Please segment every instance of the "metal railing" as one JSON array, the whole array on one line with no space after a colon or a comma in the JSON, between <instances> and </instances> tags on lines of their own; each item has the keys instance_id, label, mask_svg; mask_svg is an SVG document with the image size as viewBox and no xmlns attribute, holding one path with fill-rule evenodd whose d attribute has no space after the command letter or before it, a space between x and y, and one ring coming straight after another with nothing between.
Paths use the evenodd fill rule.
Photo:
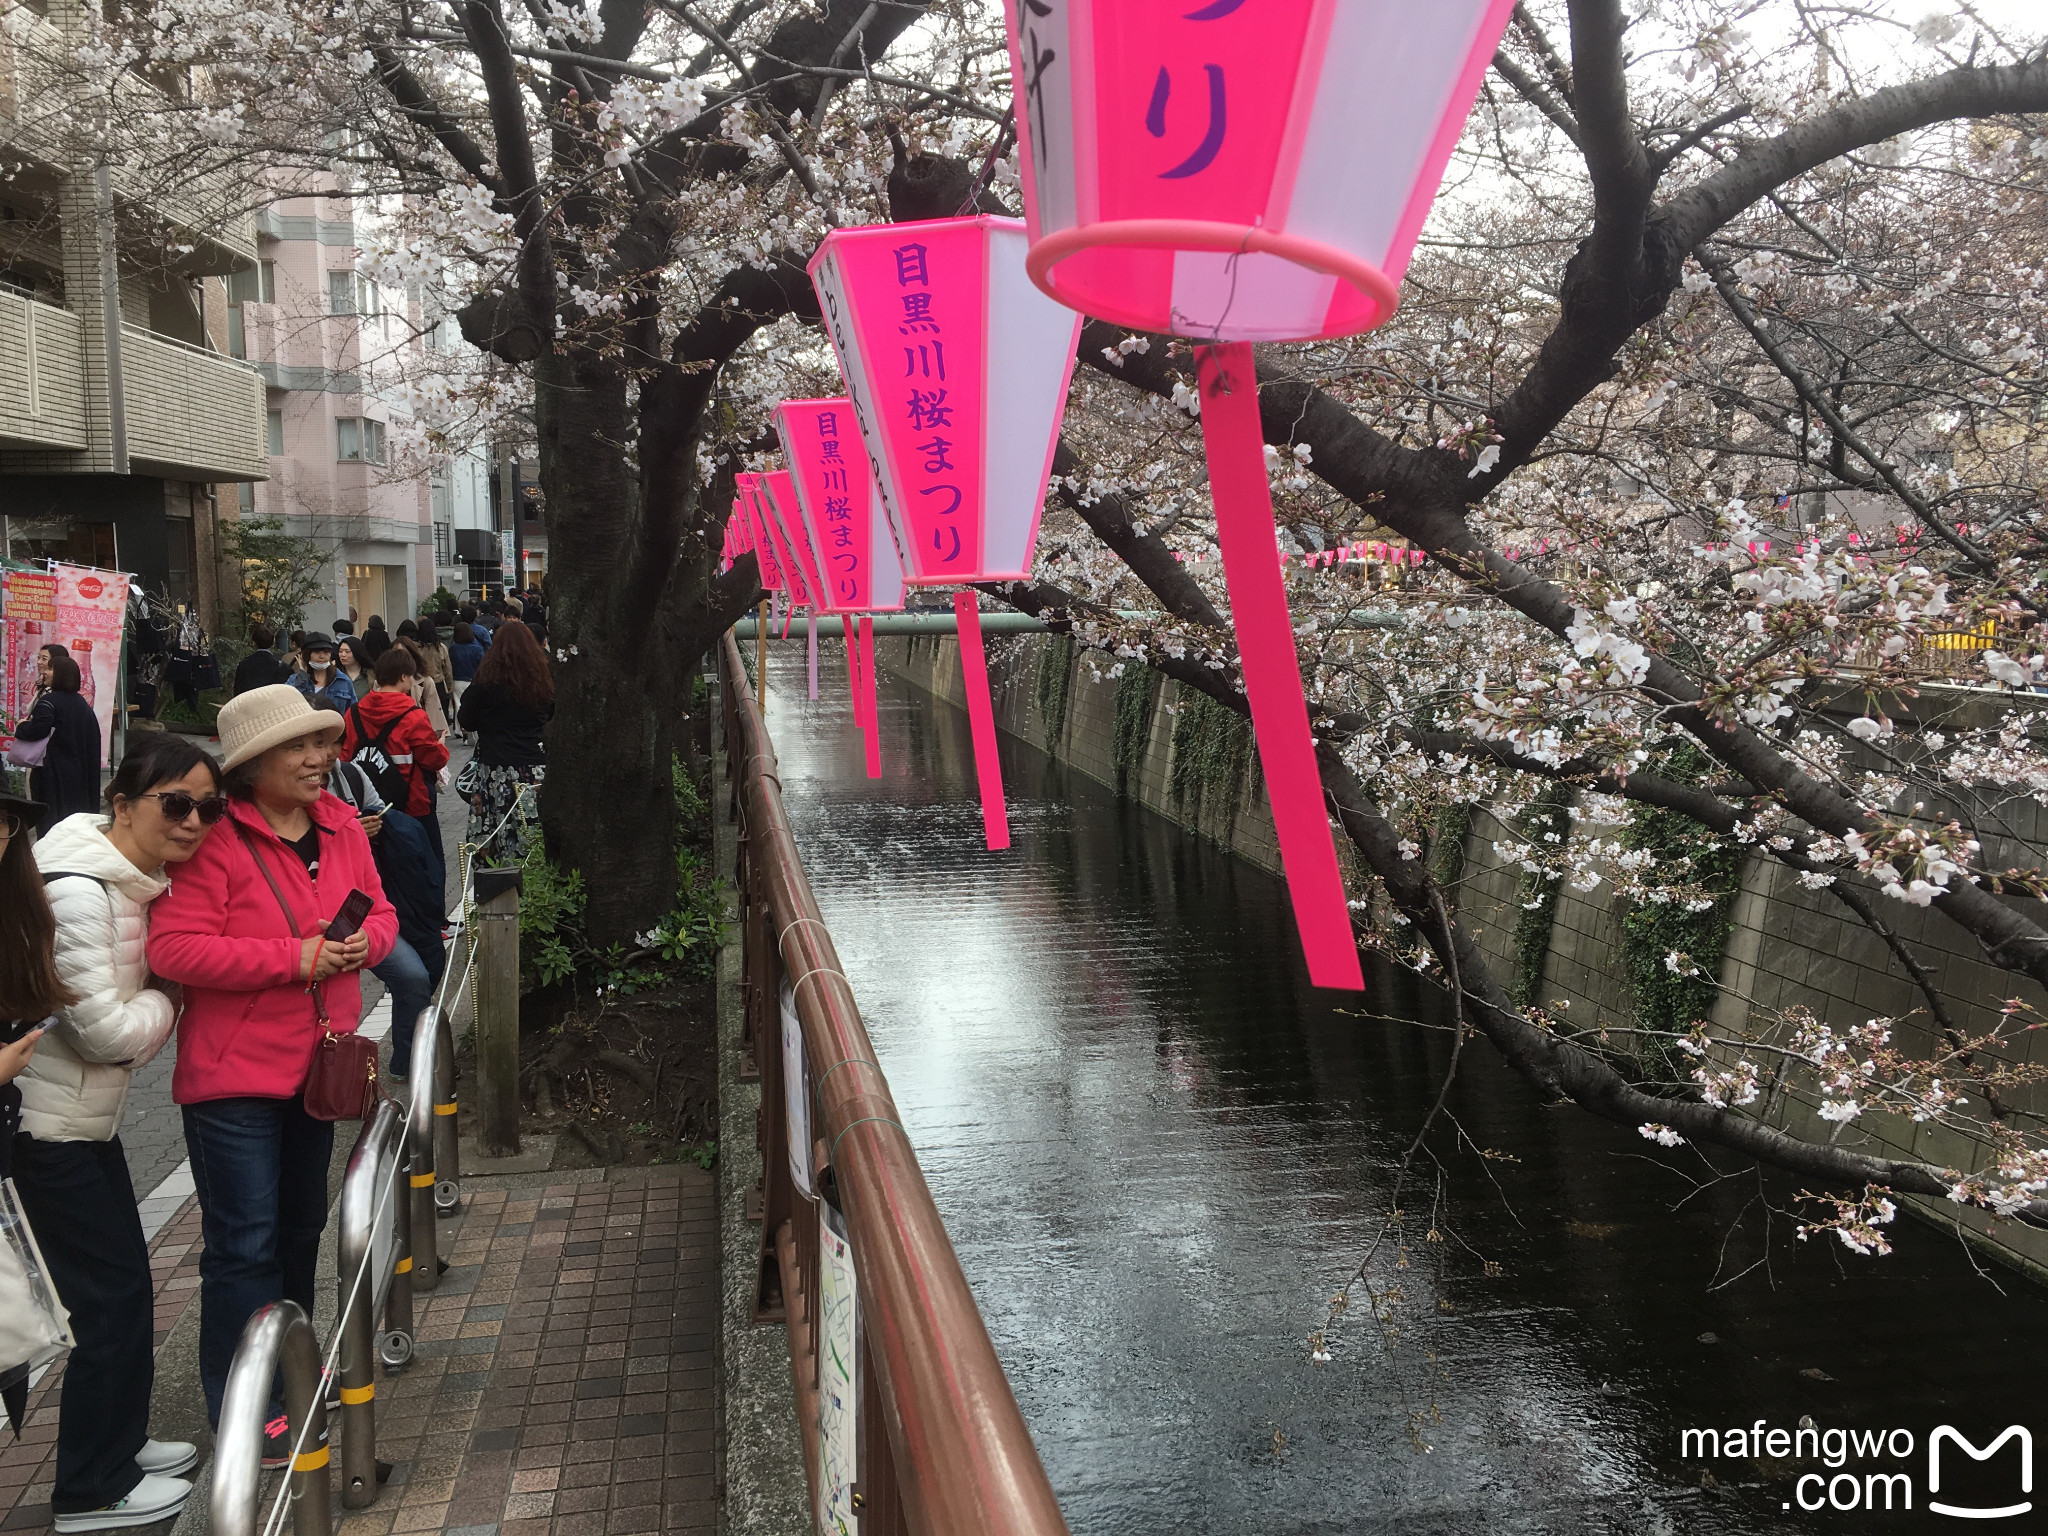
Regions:
<instances>
[{"instance_id":1,"label":"metal railing","mask_svg":"<svg viewBox=\"0 0 2048 1536\"><path fill-rule=\"evenodd\" d=\"M233 1357L220 1422L220 1447L211 1505L215 1530L238 1536L257 1536L261 1465L272 1381L282 1360L294 1458L291 1487L297 1536L329 1536L330 1516L325 1384L335 1370L340 1407L344 1507L363 1508L376 1500L380 1480L375 1431L376 1366L401 1370L415 1354L412 1290L434 1290L440 1274L436 1217L455 1215L460 1206L452 1005L445 995L419 1015L410 1058L411 1104L382 1099L349 1153L339 1203L338 1317L325 1360L302 1308L286 1300L252 1316ZM270 1536L277 1524L276 1510L260 1529Z\"/></svg>"},{"instance_id":2,"label":"metal railing","mask_svg":"<svg viewBox=\"0 0 2048 1536\"><path fill-rule=\"evenodd\" d=\"M412 1198L400 1193L405 1162L406 1117L396 1102L384 1099L366 1124L348 1160L340 1196L339 1273L341 1306L338 1316L343 1505L354 1510L375 1502L378 1488L374 1398L378 1360L397 1369L413 1355L412 1274Z\"/></svg>"},{"instance_id":3,"label":"metal railing","mask_svg":"<svg viewBox=\"0 0 2048 1536\"><path fill-rule=\"evenodd\" d=\"M274 1379L282 1372L286 1414L291 1430L290 1445L303 1448L294 1456L289 1480L295 1536L327 1536L331 1528L329 1457L325 1428L326 1411L320 1350L304 1310L287 1299L259 1309L247 1323L232 1360L226 1382L212 1472L209 1508L213 1536L259 1536L265 1434Z\"/></svg>"},{"instance_id":4,"label":"metal railing","mask_svg":"<svg viewBox=\"0 0 2048 1536\"><path fill-rule=\"evenodd\" d=\"M905 1131L803 869L783 806L776 757L736 644L729 632L720 645L727 761L739 838L748 1038L761 1075L762 1239L757 1321L783 1320L787 1328L815 1520L821 1530L854 1515L863 1536L1053 1536L1068 1529Z\"/></svg>"},{"instance_id":5,"label":"metal railing","mask_svg":"<svg viewBox=\"0 0 2048 1536\"><path fill-rule=\"evenodd\" d=\"M454 1047L449 1008L436 1005L424 1010L415 1031L409 1067L412 1098L406 1112L406 1167L408 1176L413 1290L425 1292L436 1289L441 1269L436 1219L453 1215L460 1205L460 1165L457 1134Z\"/></svg>"}]
</instances>

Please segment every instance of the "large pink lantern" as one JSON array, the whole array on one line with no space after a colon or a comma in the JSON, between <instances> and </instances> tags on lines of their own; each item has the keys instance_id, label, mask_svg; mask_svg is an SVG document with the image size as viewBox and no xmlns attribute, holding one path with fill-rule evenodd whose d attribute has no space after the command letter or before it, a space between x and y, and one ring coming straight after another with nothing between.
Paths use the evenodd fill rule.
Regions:
<instances>
[{"instance_id":1,"label":"large pink lantern","mask_svg":"<svg viewBox=\"0 0 2048 1536\"><path fill-rule=\"evenodd\" d=\"M906 585L894 538L854 415L850 397L828 399L782 401L773 418L790 468L790 483L801 519L817 557L819 611L843 617L856 723L865 734L868 776L880 774L879 737L875 711L872 612L902 610Z\"/></svg>"},{"instance_id":2,"label":"large pink lantern","mask_svg":"<svg viewBox=\"0 0 2048 1536\"><path fill-rule=\"evenodd\" d=\"M808 267L849 391L854 417L910 586L962 587L982 580L1028 580L1081 321L1033 286L1025 270L1026 230L1021 221L981 217L838 229L827 235ZM989 848L1006 848L1010 842L975 594L956 590L961 652Z\"/></svg>"},{"instance_id":3,"label":"large pink lantern","mask_svg":"<svg viewBox=\"0 0 2048 1536\"><path fill-rule=\"evenodd\" d=\"M1318 772L1273 524L1251 343L1342 336L1383 324L1514 0L1216 0L1157 6L1122 0L1006 0L1033 280L1054 298L1115 323L1196 340L1201 415L1234 626L1286 872L1313 982L1357 990L1364 984Z\"/></svg>"}]
</instances>

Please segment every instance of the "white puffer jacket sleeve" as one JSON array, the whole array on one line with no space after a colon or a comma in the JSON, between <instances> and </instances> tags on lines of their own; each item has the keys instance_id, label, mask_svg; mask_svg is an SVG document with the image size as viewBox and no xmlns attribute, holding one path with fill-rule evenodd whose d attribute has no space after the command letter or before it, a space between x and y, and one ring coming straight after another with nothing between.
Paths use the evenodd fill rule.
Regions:
<instances>
[{"instance_id":1,"label":"white puffer jacket sleeve","mask_svg":"<svg viewBox=\"0 0 2048 1536\"><path fill-rule=\"evenodd\" d=\"M155 1057L170 1037L177 1013L168 995L140 985L147 979L147 963L140 952L146 942L146 909L118 890L84 877L54 880L45 888L58 926L57 967L60 979L80 1000L59 1013L59 1027L68 1046L85 1061L139 1068Z\"/></svg>"},{"instance_id":2,"label":"white puffer jacket sleeve","mask_svg":"<svg viewBox=\"0 0 2048 1536\"><path fill-rule=\"evenodd\" d=\"M17 1081L22 1094L22 1128L40 1141L107 1141L119 1132L133 1070L159 1054L171 1034L177 1011L167 995L147 987L147 906L169 887L165 879L136 869L105 837L103 819L81 814L67 817L35 844L35 856L56 921L56 970L79 1001L64 1010Z\"/></svg>"}]
</instances>

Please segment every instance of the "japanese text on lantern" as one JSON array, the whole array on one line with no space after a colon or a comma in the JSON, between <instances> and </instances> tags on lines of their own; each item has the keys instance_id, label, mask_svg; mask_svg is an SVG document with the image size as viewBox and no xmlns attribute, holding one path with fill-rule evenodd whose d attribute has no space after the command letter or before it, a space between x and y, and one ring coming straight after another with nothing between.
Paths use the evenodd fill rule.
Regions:
<instances>
[{"instance_id":1,"label":"japanese text on lantern","mask_svg":"<svg viewBox=\"0 0 2048 1536\"><path fill-rule=\"evenodd\" d=\"M845 461L840 451L840 430L836 411L821 411L816 417L820 454L822 502L822 557L825 575L834 582L841 603L852 603L858 596L861 559L855 535L850 486Z\"/></svg>"},{"instance_id":2,"label":"japanese text on lantern","mask_svg":"<svg viewBox=\"0 0 2048 1536\"><path fill-rule=\"evenodd\" d=\"M898 467L905 478L905 498L921 498L927 513L942 519L957 519L965 499L959 483L961 469L954 459L953 406L949 401L944 327L934 305L942 295L934 292L927 246L913 242L893 248L894 272L901 308L896 320L904 361L897 406L912 435L908 460ZM958 521L943 521L932 525L932 550L937 566L958 564L965 550Z\"/></svg>"}]
</instances>

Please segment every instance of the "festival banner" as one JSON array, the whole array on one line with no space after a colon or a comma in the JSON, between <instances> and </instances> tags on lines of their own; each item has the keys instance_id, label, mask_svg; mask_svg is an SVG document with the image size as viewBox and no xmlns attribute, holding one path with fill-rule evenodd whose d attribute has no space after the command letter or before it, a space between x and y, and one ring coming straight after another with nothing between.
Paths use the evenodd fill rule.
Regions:
<instances>
[{"instance_id":1,"label":"festival banner","mask_svg":"<svg viewBox=\"0 0 2048 1536\"><path fill-rule=\"evenodd\" d=\"M29 712L36 696L36 657L41 647L57 640L57 577L46 571L9 570L0 575L0 728L11 734L17 722Z\"/></svg>"},{"instance_id":2,"label":"festival banner","mask_svg":"<svg viewBox=\"0 0 2048 1536\"><path fill-rule=\"evenodd\" d=\"M129 587L129 576L93 568L61 564L55 566L57 640L67 647L80 669L82 695L93 708L100 723L102 766L110 764L115 703L118 695L124 625Z\"/></svg>"}]
</instances>

